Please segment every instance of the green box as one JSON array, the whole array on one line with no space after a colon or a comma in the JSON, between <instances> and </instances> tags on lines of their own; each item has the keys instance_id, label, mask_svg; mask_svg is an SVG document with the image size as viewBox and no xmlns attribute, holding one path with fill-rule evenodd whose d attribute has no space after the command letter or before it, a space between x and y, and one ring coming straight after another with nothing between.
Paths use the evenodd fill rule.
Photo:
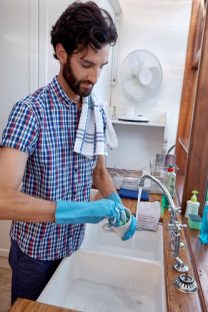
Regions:
<instances>
[{"instance_id":1,"label":"green box","mask_svg":"<svg viewBox=\"0 0 208 312\"><path fill-rule=\"evenodd\" d=\"M193 229L200 230L201 226L202 219L199 215L189 214L188 215L188 222L189 228Z\"/></svg>"}]
</instances>

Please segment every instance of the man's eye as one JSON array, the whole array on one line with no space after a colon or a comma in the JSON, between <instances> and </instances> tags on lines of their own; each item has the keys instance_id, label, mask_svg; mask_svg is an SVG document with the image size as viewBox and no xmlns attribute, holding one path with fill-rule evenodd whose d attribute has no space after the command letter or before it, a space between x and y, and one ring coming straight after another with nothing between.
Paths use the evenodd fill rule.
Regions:
<instances>
[{"instance_id":1,"label":"man's eye","mask_svg":"<svg viewBox=\"0 0 208 312\"><path fill-rule=\"evenodd\" d=\"M90 68L91 66L91 64L89 63L82 63L82 66L85 68Z\"/></svg>"}]
</instances>

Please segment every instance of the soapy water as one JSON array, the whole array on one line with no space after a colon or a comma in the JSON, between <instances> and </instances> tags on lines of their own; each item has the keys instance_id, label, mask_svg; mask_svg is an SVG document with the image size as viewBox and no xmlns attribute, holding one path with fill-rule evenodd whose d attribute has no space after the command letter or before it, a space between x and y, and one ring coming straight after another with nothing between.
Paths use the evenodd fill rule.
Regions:
<instances>
[{"instance_id":1,"label":"soapy water","mask_svg":"<svg viewBox=\"0 0 208 312\"><path fill-rule=\"evenodd\" d=\"M64 305L62 306L69 308L87 312L97 311L102 312L124 312L155 311L155 303L153 299L148 295L144 293L140 292L136 289L124 288L112 285L110 285L98 282L81 279L76 279L73 283L73 288L69 290L67 294L64 299ZM127 285L128 288L128 282Z\"/></svg>"}]
</instances>

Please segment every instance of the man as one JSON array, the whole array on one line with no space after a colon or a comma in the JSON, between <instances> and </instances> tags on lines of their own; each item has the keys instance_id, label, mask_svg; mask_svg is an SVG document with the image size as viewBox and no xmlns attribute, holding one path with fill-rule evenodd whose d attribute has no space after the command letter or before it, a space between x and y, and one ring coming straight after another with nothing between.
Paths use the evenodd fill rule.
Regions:
<instances>
[{"instance_id":1,"label":"man","mask_svg":"<svg viewBox=\"0 0 208 312\"><path fill-rule=\"evenodd\" d=\"M90 96L94 85L97 81L103 67L107 64L110 46L116 42L117 34L114 24L109 14L94 3L90 1L85 3L74 2L64 12L53 27L51 33L51 42L54 48L54 55L60 64L60 72L51 83L20 101L14 106L3 134L0 156L0 219L13 220L11 228L11 246L9 260L12 270L12 303L19 297L36 300L64 256L69 256L80 247L84 236L85 223L97 223L107 217L110 224L119 225L125 221L124 208L105 167L105 115L101 105L94 96ZM105 199L89 202L92 181ZM128 230L123 239L128 239L134 234L135 228Z\"/></svg>"}]
</instances>

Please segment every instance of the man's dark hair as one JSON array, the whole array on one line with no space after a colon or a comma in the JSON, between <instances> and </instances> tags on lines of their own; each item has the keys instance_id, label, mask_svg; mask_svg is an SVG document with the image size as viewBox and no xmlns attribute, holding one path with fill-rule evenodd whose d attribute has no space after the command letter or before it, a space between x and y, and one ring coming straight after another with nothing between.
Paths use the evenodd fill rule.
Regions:
<instances>
[{"instance_id":1,"label":"man's dark hair","mask_svg":"<svg viewBox=\"0 0 208 312\"><path fill-rule=\"evenodd\" d=\"M107 44L114 45L117 39L117 32L115 26L111 17L109 13L104 9L99 8L94 2L88 1L84 3L80 3L78 0L69 5L60 17L52 28L51 33L51 42L55 52L56 45L61 42L66 52L70 55L77 52L82 51L86 51L88 47L95 49L99 49ZM54 56L57 60L57 57L54 53Z\"/></svg>"}]
</instances>

